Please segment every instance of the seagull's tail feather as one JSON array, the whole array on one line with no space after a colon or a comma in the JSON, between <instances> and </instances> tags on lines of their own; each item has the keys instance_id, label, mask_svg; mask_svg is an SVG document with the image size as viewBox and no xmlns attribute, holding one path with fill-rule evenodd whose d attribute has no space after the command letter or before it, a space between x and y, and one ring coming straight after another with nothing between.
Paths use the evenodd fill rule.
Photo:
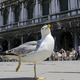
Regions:
<instances>
[{"instance_id":1,"label":"seagull's tail feather","mask_svg":"<svg viewBox=\"0 0 80 80\"><path fill-rule=\"evenodd\" d=\"M7 54L18 55L15 53L16 49L16 48L11 49L4 52Z\"/></svg>"},{"instance_id":2,"label":"seagull's tail feather","mask_svg":"<svg viewBox=\"0 0 80 80\"><path fill-rule=\"evenodd\" d=\"M17 55L12 53L0 52L0 57L4 59L11 59L9 60L13 59L17 59L18 61L18 56Z\"/></svg>"}]
</instances>

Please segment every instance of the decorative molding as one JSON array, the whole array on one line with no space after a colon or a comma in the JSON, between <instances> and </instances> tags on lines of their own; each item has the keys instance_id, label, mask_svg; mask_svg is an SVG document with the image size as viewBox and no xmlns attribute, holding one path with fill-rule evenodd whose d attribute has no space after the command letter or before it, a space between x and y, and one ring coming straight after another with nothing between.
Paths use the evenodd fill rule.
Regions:
<instances>
[{"instance_id":1,"label":"decorative molding","mask_svg":"<svg viewBox=\"0 0 80 80\"><path fill-rule=\"evenodd\" d=\"M33 6L37 5L36 4L36 0L33 1Z\"/></svg>"},{"instance_id":2,"label":"decorative molding","mask_svg":"<svg viewBox=\"0 0 80 80\"><path fill-rule=\"evenodd\" d=\"M10 7L6 7L6 10L8 11L8 15L9 13Z\"/></svg>"},{"instance_id":3,"label":"decorative molding","mask_svg":"<svg viewBox=\"0 0 80 80\"><path fill-rule=\"evenodd\" d=\"M41 4L42 4L42 0L38 0L38 3Z\"/></svg>"},{"instance_id":4,"label":"decorative molding","mask_svg":"<svg viewBox=\"0 0 80 80\"><path fill-rule=\"evenodd\" d=\"M19 2L24 2L26 0L19 0Z\"/></svg>"},{"instance_id":5,"label":"decorative molding","mask_svg":"<svg viewBox=\"0 0 80 80\"><path fill-rule=\"evenodd\" d=\"M12 12L15 12L15 6L10 7L12 8Z\"/></svg>"},{"instance_id":6,"label":"decorative molding","mask_svg":"<svg viewBox=\"0 0 80 80\"><path fill-rule=\"evenodd\" d=\"M18 6L19 6L20 12L22 8L22 3L19 3L11 6L12 8L12 12L15 12L15 7Z\"/></svg>"},{"instance_id":7,"label":"decorative molding","mask_svg":"<svg viewBox=\"0 0 80 80\"><path fill-rule=\"evenodd\" d=\"M19 4L20 12L22 8L22 3Z\"/></svg>"},{"instance_id":8,"label":"decorative molding","mask_svg":"<svg viewBox=\"0 0 80 80\"><path fill-rule=\"evenodd\" d=\"M6 9L1 9L1 15L3 15L3 14L5 10Z\"/></svg>"},{"instance_id":9,"label":"decorative molding","mask_svg":"<svg viewBox=\"0 0 80 80\"><path fill-rule=\"evenodd\" d=\"M27 9L29 2L32 2L33 4L33 8L36 4L36 0L28 0L24 2L24 7Z\"/></svg>"},{"instance_id":10,"label":"decorative molding","mask_svg":"<svg viewBox=\"0 0 80 80\"><path fill-rule=\"evenodd\" d=\"M9 14L10 7L5 7L7 8L2 8L1 11L1 15L3 15L5 10L7 10L8 14Z\"/></svg>"},{"instance_id":11,"label":"decorative molding","mask_svg":"<svg viewBox=\"0 0 80 80\"><path fill-rule=\"evenodd\" d=\"M28 2L26 0L24 3L24 8L27 8L28 4Z\"/></svg>"}]
</instances>

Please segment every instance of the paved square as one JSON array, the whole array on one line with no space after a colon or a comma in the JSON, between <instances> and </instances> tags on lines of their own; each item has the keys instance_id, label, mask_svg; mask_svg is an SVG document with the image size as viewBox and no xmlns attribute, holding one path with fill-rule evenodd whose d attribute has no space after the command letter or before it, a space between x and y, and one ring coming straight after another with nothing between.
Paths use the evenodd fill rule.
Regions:
<instances>
[{"instance_id":1,"label":"paved square","mask_svg":"<svg viewBox=\"0 0 80 80\"><path fill-rule=\"evenodd\" d=\"M42 77L47 78L44 80L80 80L80 61L45 61L37 63L37 75L38 77ZM0 62L0 80L36 80L32 77L34 77L34 69L33 65L34 67L33 63L22 63L22 64L18 72L15 71L16 68L18 64L18 62Z\"/></svg>"}]
</instances>

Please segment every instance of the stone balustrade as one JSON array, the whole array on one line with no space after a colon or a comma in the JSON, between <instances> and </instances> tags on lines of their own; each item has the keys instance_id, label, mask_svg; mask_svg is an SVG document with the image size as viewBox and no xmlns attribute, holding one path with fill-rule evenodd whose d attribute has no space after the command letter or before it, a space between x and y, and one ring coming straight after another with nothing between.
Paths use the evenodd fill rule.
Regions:
<instances>
[{"instance_id":1,"label":"stone balustrade","mask_svg":"<svg viewBox=\"0 0 80 80\"><path fill-rule=\"evenodd\" d=\"M31 25L31 24L41 23L44 22L45 23L45 21L47 22L48 21L48 22L51 22L53 19L55 21L58 19L60 20L60 19L67 19L67 18L72 18L77 16L78 18L79 14L80 14L80 9L70 10L70 11L68 10L68 11L60 12L61 13L51 14L51 15L46 15L46 16L38 17L38 18L28 19L27 21L26 19L23 19L23 21L21 20L19 22L11 22L10 24L4 25L3 26L0 26L0 32L4 31L4 30L10 29L10 30L14 28L19 28L19 27L22 27L22 28L27 27L28 25ZM67 17L67 18L64 17ZM23 27L23 26L25 26Z\"/></svg>"}]
</instances>

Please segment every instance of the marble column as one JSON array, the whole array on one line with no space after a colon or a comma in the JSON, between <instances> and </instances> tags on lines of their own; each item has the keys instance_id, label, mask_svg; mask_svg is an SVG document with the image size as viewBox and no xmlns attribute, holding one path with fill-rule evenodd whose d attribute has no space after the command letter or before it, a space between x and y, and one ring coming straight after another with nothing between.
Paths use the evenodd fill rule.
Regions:
<instances>
[{"instance_id":1,"label":"marble column","mask_svg":"<svg viewBox=\"0 0 80 80\"><path fill-rule=\"evenodd\" d=\"M74 9L78 8L77 7L77 0L70 0L71 10Z\"/></svg>"},{"instance_id":2,"label":"marble column","mask_svg":"<svg viewBox=\"0 0 80 80\"><path fill-rule=\"evenodd\" d=\"M23 36L21 36L21 44L23 44Z\"/></svg>"},{"instance_id":3,"label":"marble column","mask_svg":"<svg viewBox=\"0 0 80 80\"><path fill-rule=\"evenodd\" d=\"M0 26L3 26L3 13L4 12L0 11Z\"/></svg>"},{"instance_id":4,"label":"marble column","mask_svg":"<svg viewBox=\"0 0 80 80\"><path fill-rule=\"evenodd\" d=\"M36 16L36 12L35 14L36 8L34 4L33 6L33 18L37 17Z\"/></svg>"},{"instance_id":5,"label":"marble column","mask_svg":"<svg viewBox=\"0 0 80 80\"><path fill-rule=\"evenodd\" d=\"M28 8L28 3L26 1L24 4L24 20L27 20L28 18L28 11L27 6Z\"/></svg>"},{"instance_id":6,"label":"marble column","mask_svg":"<svg viewBox=\"0 0 80 80\"><path fill-rule=\"evenodd\" d=\"M35 11L35 17L38 17L39 14L38 11L39 13L38 9L39 11L38 6L38 0L36 0Z\"/></svg>"},{"instance_id":7,"label":"marble column","mask_svg":"<svg viewBox=\"0 0 80 80\"><path fill-rule=\"evenodd\" d=\"M78 46L78 35L76 34L78 34L76 29L74 29L74 47L77 52Z\"/></svg>"},{"instance_id":8,"label":"marble column","mask_svg":"<svg viewBox=\"0 0 80 80\"><path fill-rule=\"evenodd\" d=\"M59 13L60 11L60 7L59 0L55 0L56 9L56 13Z\"/></svg>"},{"instance_id":9,"label":"marble column","mask_svg":"<svg viewBox=\"0 0 80 80\"><path fill-rule=\"evenodd\" d=\"M56 12L56 0L52 0L51 2L51 6L52 14L55 14Z\"/></svg>"},{"instance_id":10,"label":"marble column","mask_svg":"<svg viewBox=\"0 0 80 80\"><path fill-rule=\"evenodd\" d=\"M70 2L72 1L68 0L68 10L71 10L71 6Z\"/></svg>"},{"instance_id":11,"label":"marble column","mask_svg":"<svg viewBox=\"0 0 80 80\"><path fill-rule=\"evenodd\" d=\"M25 20L24 19L24 3L22 1L22 5L21 14L21 21Z\"/></svg>"},{"instance_id":12,"label":"marble column","mask_svg":"<svg viewBox=\"0 0 80 80\"><path fill-rule=\"evenodd\" d=\"M13 11L12 14L12 21L10 22L14 23L15 21L15 16Z\"/></svg>"},{"instance_id":13,"label":"marble column","mask_svg":"<svg viewBox=\"0 0 80 80\"><path fill-rule=\"evenodd\" d=\"M56 37L56 50L59 51L60 51L61 47L60 42L60 38L58 37Z\"/></svg>"},{"instance_id":14,"label":"marble column","mask_svg":"<svg viewBox=\"0 0 80 80\"><path fill-rule=\"evenodd\" d=\"M11 18L12 20L12 16L11 12L12 14L11 10L12 12L11 8L12 9L10 5L9 10L9 19L8 17L9 23L8 21L9 25L12 21Z\"/></svg>"},{"instance_id":15,"label":"marble column","mask_svg":"<svg viewBox=\"0 0 80 80\"><path fill-rule=\"evenodd\" d=\"M28 18L28 13L27 8L24 8L24 20L27 20Z\"/></svg>"},{"instance_id":16,"label":"marble column","mask_svg":"<svg viewBox=\"0 0 80 80\"><path fill-rule=\"evenodd\" d=\"M49 16L52 12L51 7L51 1L49 1Z\"/></svg>"},{"instance_id":17,"label":"marble column","mask_svg":"<svg viewBox=\"0 0 80 80\"><path fill-rule=\"evenodd\" d=\"M78 8L77 7L77 0L70 0L71 10ZM72 15L76 15L76 11L72 11L71 14Z\"/></svg>"},{"instance_id":18,"label":"marble column","mask_svg":"<svg viewBox=\"0 0 80 80\"><path fill-rule=\"evenodd\" d=\"M12 49L10 47L10 39L9 37L8 44L8 50Z\"/></svg>"},{"instance_id":19,"label":"marble column","mask_svg":"<svg viewBox=\"0 0 80 80\"><path fill-rule=\"evenodd\" d=\"M39 8L39 16L42 16L42 2L40 2L42 1L38 2Z\"/></svg>"},{"instance_id":20,"label":"marble column","mask_svg":"<svg viewBox=\"0 0 80 80\"><path fill-rule=\"evenodd\" d=\"M0 27L1 25L1 10L0 12Z\"/></svg>"},{"instance_id":21,"label":"marble column","mask_svg":"<svg viewBox=\"0 0 80 80\"><path fill-rule=\"evenodd\" d=\"M12 23L16 22L15 21L15 8L16 7L12 6L12 12L11 10L12 14Z\"/></svg>"},{"instance_id":22,"label":"marble column","mask_svg":"<svg viewBox=\"0 0 80 80\"><path fill-rule=\"evenodd\" d=\"M80 7L80 0L77 0L78 6L79 9Z\"/></svg>"}]
</instances>

